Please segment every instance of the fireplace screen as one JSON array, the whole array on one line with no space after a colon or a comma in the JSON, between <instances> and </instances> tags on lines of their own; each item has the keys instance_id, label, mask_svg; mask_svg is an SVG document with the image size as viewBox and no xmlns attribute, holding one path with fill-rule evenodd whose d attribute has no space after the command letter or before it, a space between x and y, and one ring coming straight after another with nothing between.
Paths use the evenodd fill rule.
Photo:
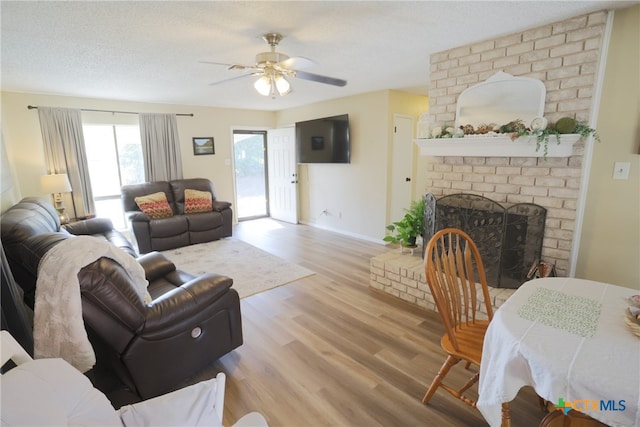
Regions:
<instances>
[{"instance_id":1,"label":"fireplace screen","mask_svg":"<svg viewBox=\"0 0 640 427\"><path fill-rule=\"evenodd\" d=\"M507 208L485 197L469 194L456 194L443 197L438 200L429 192L425 197L425 220L424 245L439 230L451 227L461 229L471 236L479 249L485 269L488 283L492 286L506 288L517 288L524 282L532 264L540 260L546 215L546 209L538 205L526 203L514 205Z\"/></svg>"}]
</instances>

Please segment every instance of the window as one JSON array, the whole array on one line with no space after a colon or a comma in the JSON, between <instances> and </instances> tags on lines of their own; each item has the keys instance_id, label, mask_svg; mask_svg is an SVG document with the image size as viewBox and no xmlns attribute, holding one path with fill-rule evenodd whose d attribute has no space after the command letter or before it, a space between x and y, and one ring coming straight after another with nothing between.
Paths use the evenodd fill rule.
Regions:
<instances>
[{"instance_id":1,"label":"window","mask_svg":"<svg viewBox=\"0 0 640 427\"><path fill-rule=\"evenodd\" d=\"M127 228L122 207L120 189L121 185L140 183L144 182L144 167L139 128L137 125L84 125L83 128L89 172L97 216L110 218L116 229L123 230Z\"/></svg>"}]
</instances>

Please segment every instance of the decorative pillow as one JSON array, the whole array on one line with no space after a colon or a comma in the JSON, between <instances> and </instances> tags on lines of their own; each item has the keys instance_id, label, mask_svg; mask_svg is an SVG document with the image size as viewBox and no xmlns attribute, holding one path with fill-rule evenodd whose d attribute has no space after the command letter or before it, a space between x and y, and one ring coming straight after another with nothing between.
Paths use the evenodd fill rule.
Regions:
<instances>
[{"instance_id":1,"label":"decorative pillow","mask_svg":"<svg viewBox=\"0 0 640 427\"><path fill-rule=\"evenodd\" d=\"M173 212L168 202L164 192L158 192L149 195L137 197L134 200L142 212L146 214L152 219L159 219L173 217Z\"/></svg>"},{"instance_id":2,"label":"decorative pillow","mask_svg":"<svg viewBox=\"0 0 640 427\"><path fill-rule=\"evenodd\" d=\"M184 213L186 214L197 213L212 212L212 196L211 192L207 191L201 191L193 189L185 189L185 200Z\"/></svg>"}]
</instances>

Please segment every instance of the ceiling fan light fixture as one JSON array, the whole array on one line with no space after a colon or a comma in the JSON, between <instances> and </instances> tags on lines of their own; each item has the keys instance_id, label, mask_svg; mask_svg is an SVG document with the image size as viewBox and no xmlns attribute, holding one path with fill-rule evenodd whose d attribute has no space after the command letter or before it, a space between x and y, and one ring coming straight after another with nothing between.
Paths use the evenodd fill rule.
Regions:
<instances>
[{"instance_id":1,"label":"ceiling fan light fixture","mask_svg":"<svg viewBox=\"0 0 640 427\"><path fill-rule=\"evenodd\" d=\"M291 87L290 84L283 75L279 74L281 75L276 76L275 79L275 84L278 91L281 96L287 95L291 91Z\"/></svg>"},{"instance_id":2,"label":"ceiling fan light fixture","mask_svg":"<svg viewBox=\"0 0 640 427\"><path fill-rule=\"evenodd\" d=\"M269 52L257 53L254 65L228 64L204 61L205 62L220 65L226 65L229 70L247 70L244 74L210 84L214 85L247 77L261 76L254 83L254 87L259 94L270 97L274 99L278 96L284 96L292 92L292 87L287 77L301 79L335 86L342 87L348 84L346 80L300 71L299 69L314 65L314 62L307 58L301 57L290 57L275 50L282 38L280 33L268 33L263 35L263 39L271 48Z\"/></svg>"},{"instance_id":3,"label":"ceiling fan light fixture","mask_svg":"<svg viewBox=\"0 0 640 427\"><path fill-rule=\"evenodd\" d=\"M264 75L254 82L254 86L258 93L264 96L270 96L274 99L278 93L281 97L291 92L291 85L283 74L270 73L265 75Z\"/></svg>"},{"instance_id":4,"label":"ceiling fan light fixture","mask_svg":"<svg viewBox=\"0 0 640 427\"><path fill-rule=\"evenodd\" d=\"M263 75L265 76L260 77L254 84L254 86L258 93L264 96L271 96L272 86L271 80L269 76Z\"/></svg>"}]
</instances>

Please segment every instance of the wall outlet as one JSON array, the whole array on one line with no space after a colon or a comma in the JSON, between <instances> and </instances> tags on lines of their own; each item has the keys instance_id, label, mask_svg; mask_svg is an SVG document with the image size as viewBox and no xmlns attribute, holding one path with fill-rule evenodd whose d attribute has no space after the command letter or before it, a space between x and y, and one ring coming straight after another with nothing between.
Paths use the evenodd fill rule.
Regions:
<instances>
[{"instance_id":1,"label":"wall outlet","mask_svg":"<svg viewBox=\"0 0 640 427\"><path fill-rule=\"evenodd\" d=\"M616 180L627 180L629 179L630 167L630 162L615 162L614 164L613 179Z\"/></svg>"}]
</instances>

